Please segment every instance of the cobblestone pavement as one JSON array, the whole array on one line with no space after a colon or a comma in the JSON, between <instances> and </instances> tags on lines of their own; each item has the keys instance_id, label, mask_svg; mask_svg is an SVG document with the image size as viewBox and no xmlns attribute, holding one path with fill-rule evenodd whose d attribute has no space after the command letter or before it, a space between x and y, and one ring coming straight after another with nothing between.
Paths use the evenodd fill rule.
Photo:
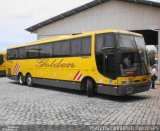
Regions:
<instances>
[{"instance_id":1,"label":"cobblestone pavement","mask_svg":"<svg viewBox=\"0 0 160 131\"><path fill-rule=\"evenodd\" d=\"M160 88L152 89L149 91L125 97L116 97L104 95L98 95L92 98L88 98L85 93L76 91L60 89L51 87L38 86L34 87L22 86L4 77L0 77L0 125L39 125L37 124L46 125L107 125L160 125Z\"/></svg>"}]
</instances>

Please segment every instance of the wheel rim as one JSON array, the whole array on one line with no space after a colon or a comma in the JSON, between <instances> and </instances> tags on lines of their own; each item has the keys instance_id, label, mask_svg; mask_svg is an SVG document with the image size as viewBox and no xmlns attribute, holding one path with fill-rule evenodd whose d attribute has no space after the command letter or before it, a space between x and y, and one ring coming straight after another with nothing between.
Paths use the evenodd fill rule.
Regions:
<instances>
[{"instance_id":1,"label":"wheel rim","mask_svg":"<svg viewBox=\"0 0 160 131\"><path fill-rule=\"evenodd\" d=\"M19 83L22 84L23 83L22 76L20 76L19 79Z\"/></svg>"},{"instance_id":2,"label":"wheel rim","mask_svg":"<svg viewBox=\"0 0 160 131\"><path fill-rule=\"evenodd\" d=\"M30 85L31 85L32 81L30 77L28 77L27 80L27 84Z\"/></svg>"}]
</instances>

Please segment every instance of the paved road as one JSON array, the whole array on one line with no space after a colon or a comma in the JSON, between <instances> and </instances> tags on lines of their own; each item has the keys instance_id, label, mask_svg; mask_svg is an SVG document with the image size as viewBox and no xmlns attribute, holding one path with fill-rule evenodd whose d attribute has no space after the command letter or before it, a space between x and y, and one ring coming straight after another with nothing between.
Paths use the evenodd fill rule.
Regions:
<instances>
[{"instance_id":1,"label":"paved road","mask_svg":"<svg viewBox=\"0 0 160 131\"><path fill-rule=\"evenodd\" d=\"M0 125L36 125L40 124L45 125L49 124L52 125L160 125L160 89L157 85L157 89L151 89L150 91L129 96L125 97L117 97L102 95L98 95L92 98L88 98L83 92L79 92L70 90L58 89L57 88L40 86L32 87L23 86L19 85L15 82L8 79L4 77L0 77Z\"/></svg>"}]
</instances>

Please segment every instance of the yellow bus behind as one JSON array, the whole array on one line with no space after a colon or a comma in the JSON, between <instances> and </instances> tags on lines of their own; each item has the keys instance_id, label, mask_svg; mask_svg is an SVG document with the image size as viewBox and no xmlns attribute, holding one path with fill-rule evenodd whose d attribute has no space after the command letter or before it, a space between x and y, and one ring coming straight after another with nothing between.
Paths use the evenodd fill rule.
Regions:
<instances>
[{"instance_id":1,"label":"yellow bus behind","mask_svg":"<svg viewBox=\"0 0 160 131\"><path fill-rule=\"evenodd\" d=\"M5 76L6 74L6 53L4 52L0 52L0 76Z\"/></svg>"}]
</instances>

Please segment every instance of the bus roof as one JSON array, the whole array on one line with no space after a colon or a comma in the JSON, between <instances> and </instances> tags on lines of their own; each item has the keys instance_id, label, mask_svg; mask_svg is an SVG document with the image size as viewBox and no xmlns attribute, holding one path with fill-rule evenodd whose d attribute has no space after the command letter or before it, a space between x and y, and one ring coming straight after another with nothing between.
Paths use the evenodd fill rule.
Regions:
<instances>
[{"instance_id":1,"label":"bus roof","mask_svg":"<svg viewBox=\"0 0 160 131\"><path fill-rule=\"evenodd\" d=\"M6 54L6 52L0 52L1 56L2 55Z\"/></svg>"},{"instance_id":2,"label":"bus roof","mask_svg":"<svg viewBox=\"0 0 160 131\"><path fill-rule=\"evenodd\" d=\"M66 40L68 39L81 37L90 35L95 34L110 33L120 33L133 35L137 36L142 37L142 35L137 33L127 31L121 30L99 30L101 31L96 31L83 33L74 35L70 35L60 36L49 38L39 40L29 43L17 46L12 46L7 49L17 48L24 47L28 46L41 44L46 43L48 43L54 41Z\"/></svg>"}]
</instances>

